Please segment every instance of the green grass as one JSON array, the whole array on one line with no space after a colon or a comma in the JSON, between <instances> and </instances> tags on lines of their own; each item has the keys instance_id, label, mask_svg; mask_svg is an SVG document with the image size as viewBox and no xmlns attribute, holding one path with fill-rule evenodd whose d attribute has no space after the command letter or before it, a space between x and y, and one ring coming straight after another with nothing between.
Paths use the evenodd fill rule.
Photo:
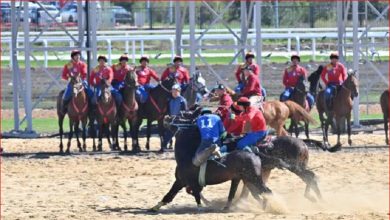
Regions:
<instances>
[{"instance_id":1,"label":"green grass","mask_svg":"<svg viewBox=\"0 0 390 220\"><path fill-rule=\"evenodd\" d=\"M232 57L205 57L205 59L209 64L216 65L225 65L232 61ZM268 59L263 59L263 63L271 62L272 63L284 63L290 60L288 56L272 56ZM161 58L159 59L151 59L149 63L153 66L163 66L172 61L170 58ZM63 60L48 60L48 67L63 67L67 61ZM312 55L302 55L301 58L301 62L308 62L312 61ZM328 62L328 55L325 56L316 56L316 62ZM9 66L9 61L4 60L0 62L2 68ZM31 62L31 66L35 68L41 66L37 64L37 62ZM382 56L381 59L383 61L389 61L389 56ZM204 65L198 57L195 62L199 65ZM189 65L189 59L185 57L184 61L185 65ZM25 62L20 62L19 64L21 68L25 67ZM347 57L347 61L352 61L352 57ZM113 62L117 62L114 59Z\"/></svg>"},{"instance_id":2,"label":"green grass","mask_svg":"<svg viewBox=\"0 0 390 220\"><path fill-rule=\"evenodd\" d=\"M58 120L55 118L45 118L43 119L33 119L33 126L34 130L38 133L54 133L58 132ZM7 132L12 130L13 128L13 119L1 119L1 131L3 132ZM360 120L371 119L381 119L383 118L382 114L361 114L360 116ZM321 125L320 124L317 112L312 112L312 115L318 124L310 126L312 128L317 128ZM68 118L66 117L64 121L64 131L67 132L69 131ZM26 123L24 123L20 126L21 130L22 130L26 127ZM286 123L287 128L288 127L290 123L289 119ZM146 124L145 120L142 125L142 126Z\"/></svg>"}]
</instances>

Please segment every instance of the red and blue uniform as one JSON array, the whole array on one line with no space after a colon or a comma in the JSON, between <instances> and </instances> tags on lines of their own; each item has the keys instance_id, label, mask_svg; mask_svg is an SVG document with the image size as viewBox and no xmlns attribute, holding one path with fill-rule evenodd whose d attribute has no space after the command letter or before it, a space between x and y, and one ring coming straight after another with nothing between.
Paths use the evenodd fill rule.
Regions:
<instances>
[{"instance_id":1,"label":"red and blue uniform","mask_svg":"<svg viewBox=\"0 0 390 220\"><path fill-rule=\"evenodd\" d=\"M148 97L148 90L154 87L150 84L150 82L152 78L157 81L159 81L159 80L158 76L154 70L148 67L144 67L140 66L136 71L137 79L137 81L139 85L137 89L137 95L142 104L143 103L146 102L146 101Z\"/></svg>"},{"instance_id":2,"label":"red and blue uniform","mask_svg":"<svg viewBox=\"0 0 390 220\"><path fill-rule=\"evenodd\" d=\"M346 68L345 68L343 64L342 64L338 62L334 65L330 64L326 65L321 74L321 78L326 85L327 86L324 93L326 102L330 103L337 86L342 85L343 83L347 78Z\"/></svg>"},{"instance_id":3,"label":"red and blue uniform","mask_svg":"<svg viewBox=\"0 0 390 220\"><path fill-rule=\"evenodd\" d=\"M254 107L250 106L249 108L248 106L246 112L241 113L236 119L238 122L243 124L243 129L245 133L246 133L244 137L237 142L237 148L242 150L246 147L250 147L251 146L256 145L257 142L262 140L266 137L267 133L266 122L264 117L261 111L258 109Z\"/></svg>"},{"instance_id":4,"label":"red and blue uniform","mask_svg":"<svg viewBox=\"0 0 390 220\"><path fill-rule=\"evenodd\" d=\"M253 74L252 74L248 76L246 80L246 83L241 93L241 96L249 97L254 96L261 96L262 94L260 83L260 80L259 80L257 75Z\"/></svg>"},{"instance_id":5,"label":"red and blue uniform","mask_svg":"<svg viewBox=\"0 0 390 220\"><path fill-rule=\"evenodd\" d=\"M109 66L106 65L102 66L99 65L93 69L90 76L89 82L94 88L95 97L93 100L93 104L97 104L97 97L101 97L100 83L102 79L104 79L111 85L114 79L114 74L113 69ZM111 93L115 100L115 102L118 108L121 104L123 99L119 91L113 87L111 86Z\"/></svg>"},{"instance_id":6,"label":"red and blue uniform","mask_svg":"<svg viewBox=\"0 0 390 220\"><path fill-rule=\"evenodd\" d=\"M235 76L238 83L238 85L235 89L236 94L237 93L241 93L244 88L245 83L244 82L244 76L243 72L242 72L245 67L248 66L252 69L253 73L257 76L258 79L260 76L260 67L255 63L244 63L240 65L239 65L235 73ZM261 93L265 98L266 94L266 90L262 87L261 88Z\"/></svg>"},{"instance_id":7,"label":"red and blue uniform","mask_svg":"<svg viewBox=\"0 0 390 220\"><path fill-rule=\"evenodd\" d=\"M170 73L169 68L168 68L162 73L161 77L161 81L165 80L169 77L173 77L176 78L177 82L181 85L182 85L182 89L184 84L185 85L184 88L187 84L188 85L190 78L189 73L187 69L181 66L180 66L176 68L176 73Z\"/></svg>"},{"instance_id":8,"label":"red and blue uniform","mask_svg":"<svg viewBox=\"0 0 390 220\"><path fill-rule=\"evenodd\" d=\"M65 64L62 73L62 79L64 80L68 80L71 75L76 76L80 75L82 82L83 85L86 90L88 97L92 97L92 92L88 87L86 80L87 76L87 66L84 62L80 61L77 62L71 61L69 63ZM63 100L70 100L70 99L72 95L72 87L70 83L68 83L63 96Z\"/></svg>"}]
</instances>

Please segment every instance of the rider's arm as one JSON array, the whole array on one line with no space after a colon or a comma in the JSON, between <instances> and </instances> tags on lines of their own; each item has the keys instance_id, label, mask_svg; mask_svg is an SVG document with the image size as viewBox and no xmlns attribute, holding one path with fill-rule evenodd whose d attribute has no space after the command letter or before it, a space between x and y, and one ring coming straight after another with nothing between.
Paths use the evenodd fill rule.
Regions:
<instances>
[{"instance_id":1,"label":"rider's arm","mask_svg":"<svg viewBox=\"0 0 390 220\"><path fill-rule=\"evenodd\" d=\"M169 68L166 68L162 74L161 77L161 81L163 81L168 78L169 74Z\"/></svg>"},{"instance_id":2,"label":"rider's arm","mask_svg":"<svg viewBox=\"0 0 390 220\"><path fill-rule=\"evenodd\" d=\"M69 77L69 68L68 70L67 64L66 64L63 69L62 74L62 79L67 81Z\"/></svg>"},{"instance_id":3,"label":"rider's arm","mask_svg":"<svg viewBox=\"0 0 390 220\"><path fill-rule=\"evenodd\" d=\"M180 108L181 111L187 111L188 110L187 103L186 99L183 97Z\"/></svg>"},{"instance_id":4,"label":"rider's arm","mask_svg":"<svg viewBox=\"0 0 390 220\"><path fill-rule=\"evenodd\" d=\"M342 65L341 64L341 69L342 79L344 82L347 78L347 73L346 68Z\"/></svg>"},{"instance_id":5,"label":"rider's arm","mask_svg":"<svg viewBox=\"0 0 390 220\"><path fill-rule=\"evenodd\" d=\"M160 80L157 74L153 69L149 69L150 75L150 77L157 81L158 83Z\"/></svg>"},{"instance_id":6,"label":"rider's arm","mask_svg":"<svg viewBox=\"0 0 390 220\"><path fill-rule=\"evenodd\" d=\"M112 68L108 68L107 72L108 70L108 77L107 81L108 81L110 85L113 80L114 74L113 73L113 69Z\"/></svg>"},{"instance_id":7,"label":"rider's arm","mask_svg":"<svg viewBox=\"0 0 390 220\"><path fill-rule=\"evenodd\" d=\"M328 83L327 79L326 78L327 70L327 66L325 66L322 71L321 76L322 81L326 84Z\"/></svg>"}]
</instances>

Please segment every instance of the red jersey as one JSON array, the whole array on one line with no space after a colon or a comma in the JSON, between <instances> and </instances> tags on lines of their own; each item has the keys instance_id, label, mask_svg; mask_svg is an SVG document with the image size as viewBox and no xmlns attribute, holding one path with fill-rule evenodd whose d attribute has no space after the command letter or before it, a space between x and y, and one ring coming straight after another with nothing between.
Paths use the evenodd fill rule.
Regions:
<instances>
[{"instance_id":1,"label":"red jersey","mask_svg":"<svg viewBox=\"0 0 390 220\"><path fill-rule=\"evenodd\" d=\"M136 74L138 78L138 84L141 85L149 84L151 80L151 78L156 79L154 80L159 81L159 79L155 71L152 69L148 67L138 67L140 68L136 70Z\"/></svg>"},{"instance_id":2,"label":"red jersey","mask_svg":"<svg viewBox=\"0 0 390 220\"><path fill-rule=\"evenodd\" d=\"M249 63L245 63L240 65L239 66L236 71L235 75L238 82L241 82L242 80L242 74L243 76L242 70L244 67L245 66L249 65L252 69L254 74L257 76L259 76L260 72L260 67L255 63L247 64Z\"/></svg>"},{"instance_id":3,"label":"red jersey","mask_svg":"<svg viewBox=\"0 0 390 220\"><path fill-rule=\"evenodd\" d=\"M321 78L327 86L329 82L330 83L340 85L346 80L347 76L346 70L343 64L339 63L338 63L334 66L331 64L326 65L321 74Z\"/></svg>"},{"instance_id":4,"label":"red jersey","mask_svg":"<svg viewBox=\"0 0 390 220\"><path fill-rule=\"evenodd\" d=\"M111 83L113 79L113 70L108 66L102 66L104 67L97 66L92 70L89 81L90 85L95 86L100 84L100 80L102 79L106 79L111 85Z\"/></svg>"},{"instance_id":5,"label":"red jersey","mask_svg":"<svg viewBox=\"0 0 390 220\"><path fill-rule=\"evenodd\" d=\"M62 72L62 79L67 80L68 80L70 75L72 74L77 76L79 73L83 81L84 80L85 80L87 76L87 65L83 62L81 61L77 62L71 61L65 65Z\"/></svg>"},{"instance_id":6,"label":"red jersey","mask_svg":"<svg viewBox=\"0 0 390 220\"><path fill-rule=\"evenodd\" d=\"M178 67L175 74L175 78L177 79L178 83L183 84L188 84L190 79L189 74L187 69L181 66L179 67ZM168 78L171 73L169 72L169 68L167 68L162 74L161 79L162 81Z\"/></svg>"},{"instance_id":7,"label":"red jersey","mask_svg":"<svg viewBox=\"0 0 390 220\"><path fill-rule=\"evenodd\" d=\"M250 125L250 132L253 132L264 131L267 129L266 126L266 122L262 112L257 108L251 106L249 107L248 107L247 111L242 113L238 116L236 120L244 122L242 123L244 124L249 123Z\"/></svg>"},{"instance_id":8,"label":"red jersey","mask_svg":"<svg viewBox=\"0 0 390 220\"><path fill-rule=\"evenodd\" d=\"M231 97L228 93L225 92L221 97L219 101L219 106L217 110L221 114L221 118L224 119L226 118L229 112L228 108L229 109L233 103L233 101Z\"/></svg>"},{"instance_id":9,"label":"red jersey","mask_svg":"<svg viewBox=\"0 0 390 220\"><path fill-rule=\"evenodd\" d=\"M307 78L307 73L306 69L300 66L301 65L297 65L295 66L293 65L285 69L283 79L283 83L285 87L295 87L300 77L302 76L306 78Z\"/></svg>"},{"instance_id":10,"label":"red jersey","mask_svg":"<svg viewBox=\"0 0 390 220\"><path fill-rule=\"evenodd\" d=\"M117 63L119 64L115 64L112 66L113 74L113 80L117 81L118 82L123 82L126 76L126 75L130 70L131 69L129 65L126 64L124 67L121 63Z\"/></svg>"},{"instance_id":11,"label":"red jersey","mask_svg":"<svg viewBox=\"0 0 390 220\"><path fill-rule=\"evenodd\" d=\"M252 74L247 78L246 83L241 95L249 98L251 96L261 96L261 89L260 82L258 78L259 77L254 74Z\"/></svg>"},{"instance_id":12,"label":"red jersey","mask_svg":"<svg viewBox=\"0 0 390 220\"><path fill-rule=\"evenodd\" d=\"M243 126L243 121L241 120L231 119L228 117L226 117L223 121L224 126L228 134L238 135L242 134Z\"/></svg>"}]
</instances>

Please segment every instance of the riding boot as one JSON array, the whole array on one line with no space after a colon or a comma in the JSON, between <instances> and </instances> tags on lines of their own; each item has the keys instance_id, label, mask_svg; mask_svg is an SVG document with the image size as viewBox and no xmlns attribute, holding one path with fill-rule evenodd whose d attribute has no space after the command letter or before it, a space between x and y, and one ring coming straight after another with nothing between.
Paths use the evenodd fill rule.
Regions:
<instances>
[{"instance_id":1,"label":"riding boot","mask_svg":"<svg viewBox=\"0 0 390 220\"><path fill-rule=\"evenodd\" d=\"M197 166L198 167L202 164L214 153L217 148L217 145L214 145L214 144L209 147L198 153L197 153L193 159L193 165Z\"/></svg>"}]
</instances>

